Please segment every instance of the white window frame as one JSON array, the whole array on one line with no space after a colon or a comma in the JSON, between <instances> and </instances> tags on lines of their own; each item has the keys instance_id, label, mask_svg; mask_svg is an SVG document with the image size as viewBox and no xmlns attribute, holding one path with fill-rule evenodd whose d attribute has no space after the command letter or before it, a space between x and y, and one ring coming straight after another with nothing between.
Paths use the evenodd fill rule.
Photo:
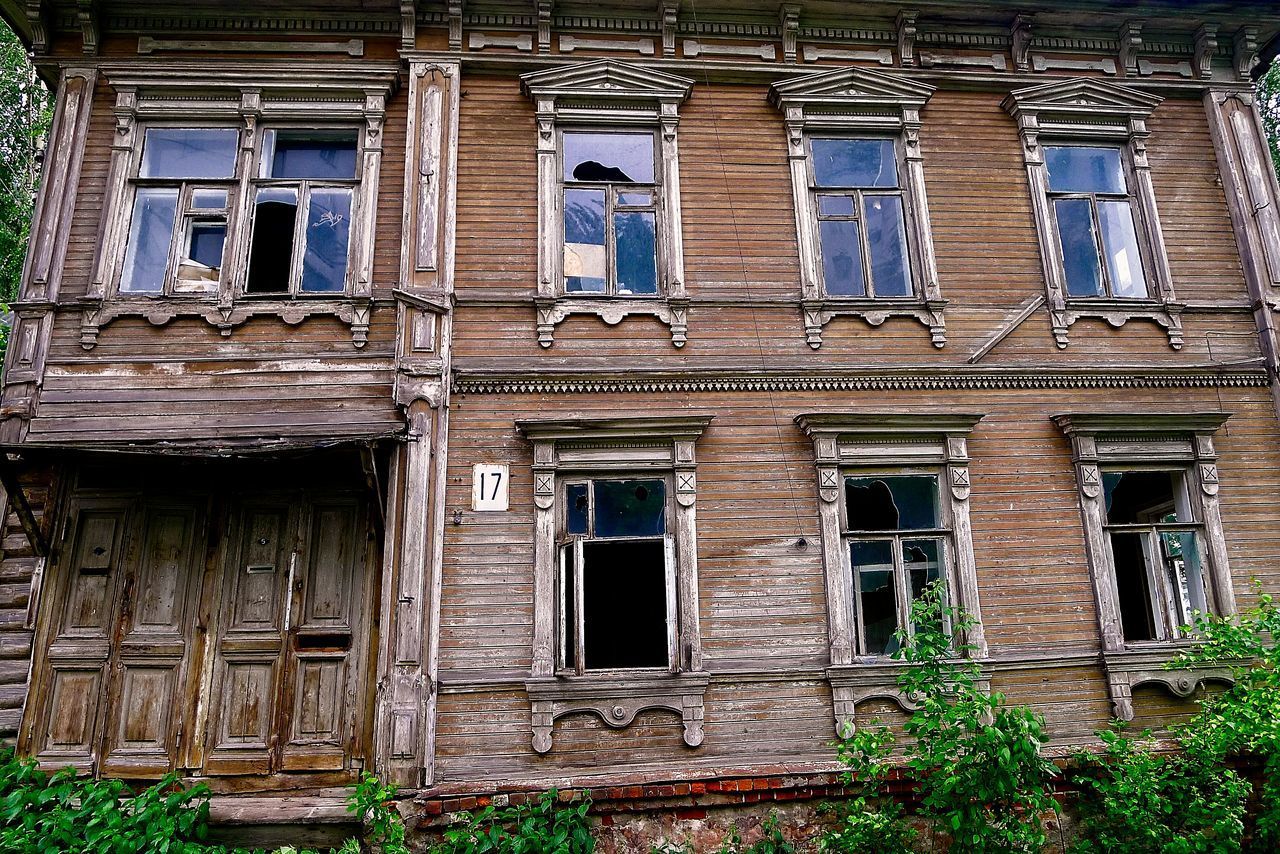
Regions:
<instances>
[{"instance_id":1,"label":"white window frame","mask_svg":"<svg viewBox=\"0 0 1280 854\"><path fill-rule=\"evenodd\" d=\"M838 315L856 315L874 327L895 316L914 317L928 329L935 348L946 346L945 305L938 279L919 139L921 112L936 88L887 73L857 68L847 68L809 75L772 84L769 100L785 114L801 272L802 308L807 344L814 349L821 348L823 327ZM812 138L893 138L899 171L899 189L903 202L912 295L883 297L828 295L824 290L816 197L821 191L815 183L811 154ZM864 274L870 284L870 266L864 263Z\"/></svg>"},{"instance_id":2,"label":"white window frame","mask_svg":"<svg viewBox=\"0 0 1280 854\"><path fill-rule=\"evenodd\" d=\"M642 709L662 709L681 715L684 744L694 748L703 742L703 694L710 679L704 669L700 634L695 510L697 490L695 444L712 419L709 414L680 416L518 421L516 427L533 445L533 493L535 517L534 562L534 630L531 671L525 686L531 702L534 749L541 754L551 750L554 720L566 714L590 711L614 729L629 726ZM566 484L587 481L635 478L663 479L668 482L667 505L668 575L669 667L585 671L560 667L559 639L563 636L559 552L563 546Z\"/></svg>"},{"instance_id":3,"label":"white window frame","mask_svg":"<svg viewBox=\"0 0 1280 854\"><path fill-rule=\"evenodd\" d=\"M116 94L116 126L95 263L82 310L81 345L92 350L104 325L121 316L138 316L160 326L180 316L198 316L227 335L254 315L273 314L291 324L315 314L332 314L350 326L353 346L360 349L367 342L372 300L373 246L386 100L397 85L399 69L395 63L368 63L359 67L323 62L299 64L283 69L248 62L220 64L217 70L185 68L181 71L130 64L103 67L102 72ZM329 129L356 128L359 145L348 254L347 286L342 293L245 295L252 197L250 191L264 129ZM133 206L134 186L146 127L160 125L179 127L233 126L240 129L235 185L227 213L227 233L218 287L213 292L149 294L120 292L119 286Z\"/></svg>"},{"instance_id":4,"label":"white window frame","mask_svg":"<svg viewBox=\"0 0 1280 854\"><path fill-rule=\"evenodd\" d=\"M1237 613L1219 504L1219 477L1213 435L1230 416L1220 412L1156 413L1063 413L1052 418L1071 442L1089 569L1093 582L1105 664L1115 716L1126 721L1134 719L1132 688L1145 683L1161 683L1179 696L1187 696L1206 678L1219 678L1219 674L1166 670L1163 666L1188 640L1174 637L1156 641L1126 642L1121 621L1114 560L1107 517L1102 476L1106 470L1159 470L1180 471L1193 523L1177 523L1174 527L1199 528L1202 569L1206 583L1206 597L1213 612L1225 617Z\"/></svg>"},{"instance_id":5,"label":"white window frame","mask_svg":"<svg viewBox=\"0 0 1280 854\"><path fill-rule=\"evenodd\" d=\"M526 74L521 77L523 91L535 102L537 128L539 239L536 306L538 343L545 348L553 347L555 327L571 314L594 314L613 326L630 315L651 315L670 327L673 345L680 348L687 342L687 299L684 280L677 129L679 107L688 97L694 81L643 67L605 59ZM655 209L658 294L654 295L585 294L565 291L563 271L563 130L623 131L648 128L655 133Z\"/></svg>"},{"instance_id":6,"label":"white window frame","mask_svg":"<svg viewBox=\"0 0 1280 854\"><path fill-rule=\"evenodd\" d=\"M847 546L848 536L844 507L845 477L867 474L937 473L943 525L949 530L951 550L946 565L947 602L965 611L974 621L970 629L953 637L959 647L967 647L972 658L986 659L988 651L981 617L969 511L970 485L968 437L983 416L945 411L901 411L893 412L823 412L798 415L795 422L814 444L827 600L830 663L825 673L833 691L835 732L840 733L853 726L857 704L873 697L889 698L908 711L916 706L895 684L901 664L881 656L859 655L859 638L855 610L857 598Z\"/></svg>"},{"instance_id":7,"label":"white window frame","mask_svg":"<svg viewBox=\"0 0 1280 854\"><path fill-rule=\"evenodd\" d=\"M1082 317L1100 318L1116 328L1133 319L1148 319L1165 329L1171 349L1179 350L1183 347L1182 303L1177 300L1157 208L1147 148L1148 131L1146 121L1163 99L1158 96L1103 80L1078 78L1014 90L1004 99L1003 108L1016 120L1021 140L1045 278L1045 298L1057 347L1064 350L1069 344L1069 328ZM1050 193L1044 147L1059 145L1120 147L1137 239L1149 297L1081 296L1068 295L1065 266Z\"/></svg>"}]
</instances>

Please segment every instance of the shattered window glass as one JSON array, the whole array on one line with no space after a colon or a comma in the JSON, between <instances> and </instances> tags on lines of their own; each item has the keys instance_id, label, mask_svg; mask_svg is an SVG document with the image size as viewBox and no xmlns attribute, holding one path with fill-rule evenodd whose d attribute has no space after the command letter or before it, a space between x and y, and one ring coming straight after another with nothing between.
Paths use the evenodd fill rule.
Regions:
<instances>
[{"instance_id":1,"label":"shattered window glass","mask_svg":"<svg viewBox=\"0 0 1280 854\"><path fill-rule=\"evenodd\" d=\"M308 211L307 228L301 285L303 292L342 292L345 286L350 228L352 191L346 188L314 188L310 193Z\"/></svg>"},{"instance_id":2,"label":"shattered window glass","mask_svg":"<svg viewBox=\"0 0 1280 854\"><path fill-rule=\"evenodd\" d=\"M165 188L139 188L136 193L120 291L135 293L158 293L163 290L174 229L179 190Z\"/></svg>"},{"instance_id":3,"label":"shattered window glass","mask_svg":"<svg viewBox=\"0 0 1280 854\"><path fill-rule=\"evenodd\" d=\"M819 187L870 188L894 188L898 186L897 168L894 142L890 139L813 138L811 144L815 181Z\"/></svg>"},{"instance_id":4,"label":"shattered window glass","mask_svg":"<svg viewBox=\"0 0 1280 854\"><path fill-rule=\"evenodd\" d=\"M603 538L610 537L638 537L662 535L665 531L665 481L660 479L640 480L601 480L593 481L595 509L595 536Z\"/></svg>"},{"instance_id":5,"label":"shattered window glass","mask_svg":"<svg viewBox=\"0 0 1280 854\"><path fill-rule=\"evenodd\" d=\"M652 184L655 176L654 138L652 133L564 131L563 146L564 180L572 182L640 184Z\"/></svg>"},{"instance_id":6,"label":"shattered window glass","mask_svg":"<svg viewBox=\"0 0 1280 854\"><path fill-rule=\"evenodd\" d=\"M288 291L292 258L292 251L298 204L298 190L293 188L265 187L257 190L253 218L253 236L246 290L250 293L266 293Z\"/></svg>"},{"instance_id":7,"label":"shattered window glass","mask_svg":"<svg viewBox=\"0 0 1280 854\"><path fill-rule=\"evenodd\" d=\"M355 131L320 132L308 131L278 131L269 129L264 132L263 177L282 179L347 180L355 178L358 143Z\"/></svg>"},{"instance_id":8,"label":"shattered window glass","mask_svg":"<svg viewBox=\"0 0 1280 854\"><path fill-rule=\"evenodd\" d=\"M588 534L589 519L588 488L586 483L579 483L566 486L566 532L572 534Z\"/></svg>"},{"instance_id":9,"label":"shattered window glass","mask_svg":"<svg viewBox=\"0 0 1280 854\"><path fill-rule=\"evenodd\" d=\"M607 270L606 247L605 190L585 189L565 190L564 221L564 271L566 292L601 292L605 290Z\"/></svg>"},{"instance_id":10,"label":"shattered window glass","mask_svg":"<svg viewBox=\"0 0 1280 854\"><path fill-rule=\"evenodd\" d=\"M146 129L139 176L143 178L194 179L225 179L234 177L239 135L235 128L153 128Z\"/></svg>"},{"instance_id":11,"label":"shattered window glass","mask_svg":"<svg viewBox=\"0 0 1280 854\"><path fill-rule=\"evenodd\" d=\"M849 530L865 531L922 530L937 529L940 525L939 501L936 475L896 475L881 477L846 477L845 482L845 500Z\"/></svg>"},{"instance_id":12,"label":"shattered window glass","mask_svg":"<svg viewBox=\"0 0 1280 854\"><path fill-rule=\"evenodd\" d=\"M898 622L894 580L893 543L887 540L865 541L854 540L850 544L850 555L855 579L866 655L891 655L899 646L894 637Z\"/></svg>"}]
</instances>

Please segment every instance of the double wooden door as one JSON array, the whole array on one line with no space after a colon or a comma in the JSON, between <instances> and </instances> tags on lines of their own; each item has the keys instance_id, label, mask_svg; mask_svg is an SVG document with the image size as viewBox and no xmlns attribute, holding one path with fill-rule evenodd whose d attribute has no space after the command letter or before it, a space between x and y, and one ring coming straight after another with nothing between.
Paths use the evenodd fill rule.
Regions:
<instances>
[{"instance_id":1,"label":"double wooden door","mask_svg":"<svg viewBox=\"0 0 1280 854\"><path fill-rule=\"evenodd\" d=\"M369 531L362 501L349 493L271 496L225 501L217 498L79 497L72 499L64 543L52 567L42 608L24 748L48 765L72 765L106 776L149 779L172 770L202 775L270 775L282 772L351 772L362 753L367 656Z\"/></svg>"}]
</instances>

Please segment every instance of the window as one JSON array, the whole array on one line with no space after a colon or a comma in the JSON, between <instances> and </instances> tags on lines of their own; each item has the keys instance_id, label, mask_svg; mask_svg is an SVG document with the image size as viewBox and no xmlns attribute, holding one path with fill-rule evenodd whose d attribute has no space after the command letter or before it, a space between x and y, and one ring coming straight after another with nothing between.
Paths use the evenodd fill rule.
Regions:
<instances>
[{"instance_id":1,"label":"window","mask_svg":"<svg viewBox=\"0 0 1280 854\"><path fill-rule=\"evenodd\" d=\"M123 270L119 286L121 292L142 294L213 293L218 287L225 249L229 203L235 188L239 133L235 128L147 127L136 178Z\"/></svg>"},{"instance_id":2,"label":"window","mask_svg":"<svg viewBox=\"0 0 1280 854\"><path fill-rule=\"evenodd\" d=\"M697 491L695 445L712 418L700 415L519 421L517 427L533 446L534 552L534 629L531 672L525 686L531 702L534 747L539 753L551 750L554 719L566 714L591 711L613 728L625 728L642 709L664 709L681 716L686 746L702 744L703 695L709 678L703 668L698 609L697 553L694 509Z\"/></svg>"},{"instance_id":3,"label":"window","mask_svg":"<svg viewBox=\"0 0 1280 854\"><path fill-rule=\"evenodd\" d=\"M657 266L657 201L660 190L655 171L654 133L563 131L564 289L567 293L597 293L619 295L655 295L658 291Z\"/></svg>"},{"instance_id":4,"label":"window","mask_svg":"<svg viewBox=\"0 0 1280 854\"><path fill-rule=\"evenodd\" d=\"M1014 90L1002 104L1018 123L1034 214L1038 230L1052 332L1059 349L1069 346L1069 328L1082 317L1099 318L1117 329L1133 319L1147 319L1165 328L1172 349L1183 347L1182 304L1175 297L1166 249L1161 231L1147 149L1147 119L1162 100L1157 96L1105 81L1080 78Z\"/></svg>"},{"instance_id":5,"label":"window","mask_svg":"<svg viewBox=\"0 0 1280 854\"><path fill-rule=\"evenodd\" d=\"M353 196L356 179L358 143L355 131L280 131L269 129L264 132L254 193L253 225L246 293L330 294L343 292L346 288Z\"/></svg>"},{"instance_id":6,"label":"window","mask_svg":"<svg viewBox=\"0 0 1280 854\"><path fill-rule=\"evenodd\" d=\"M667 483L664 479L631 478L571 481L564 484L564 541L559 550L559 670L570 673L626 668L674 668L676 658L674 553L668 531Z\"/></svg>"},{"instance_id":7,"label":"window","mask_svg":"<svg viewBox=\"0 0 1280 854\"><path fill-rule=\"evenodd\" d=\"M1135 226L1133 206L1123 163L1123 152L1119 147L1075 146L1054 145L1044 148L1048 185L1066 277L1068 295L1072 297L1092 297L1147 298L1148 292Z\"/></svg>"},{"instance_id":8,"label":"window","mask_svg":"<svg viewBox=\"0 0 1280 854\"><path fill-rule=\"evenodd\" d=\"M844 478L845 539L855 594L855 627L859 654L891 656L899 646L894 632L903 627L912 632L908 619L911 603L933 582L945 579L944 565L948 558L950 533L944 522L936 474L859 475Z\"/></svg>"},{"instance_id":9,"label":"window","mask_svg":"<svg viewBox=\"0 0 1280 854\"><path fill-rule=\"evenodd\" d=\"M892 316L914 317L928 328L935 347L945 347L945 322L933 248L919 139L921 113L934 88L877 71L849 68L778 82L771 89L771 99L785 114L801 267L805 335L811 348L821 347L823 327L838 315L854 315L876 327Z\"/></svg>"},{"instance_id":10,"label":"window","mask_svg":"<svg viewBox=\"0 0 1280 854\"><path fill-rule=\"evenodd\" d=\"M902 297L912 295L903 199L894 140L888 139L816 138L810 140L815 206L817 212L824 292L832 296Z\"/></svg>"},{"instance_id":11,"label":"window","mask_svg":"<svg viewBox=\"0 0 1280 854\"><path fill-rule=\"evenodd\" d=\"M1192 623L1193 613L1210 610L1199 545L1201 527L1195 521L1185 485L1186 472L1178 470L1118 470L1102 472L1107 531L1115 570L1117 595L1125 642L1182 638L1182 627Z\"/></svg>"},{"instance_id":12,"label":"window","mask_svg":"<svg viewBox=\"0 0 1280 854\"><path fill-rule=\"evenodd\" d=\"M1182 629L1197 611L1229 616L1236 610L1218 498L1219 480L1214 435L1229 416L1224 413L1093 413L1060 414L1053 418L1072 444L1089 568L1093 579L1108 684L1116 718L1133 720L1132 687L1154 681L1185 697L1214 672L1173 671L1163 666L1173 655L1172 645L1189 640Z\"/></svg>"},{"instance_id":13,"label":"window","mask_svg":"<svg viewBox=\"0 0 1280 854\"><path fill-rule=\"evenodd\" d=\"M677 137L680 105L688 98L692 80L607 59L522 75L523 89L534 100L537 122L539 237L538 287L535 302L539 345L552 347L555 327L571 314L593 314L614 326L630 315L650 315L669 326L674 347L682 347L687 339L687 300L684 286Z\"/></svg>"},{"instance_id":14,"label":"window","mask_svg":"<svg viewBox=\"0 0 1280 854\"><path fill-rule=\"evenodd\" d=\"M830 663L826 675L833 691L836 733L853 724L857 704L872 696L894 699L906 710L915 702L896 687L899 663L889 660L898 647L897 630L916 631L909 618L911 604L931 582L940 582L946 603L968 613L975 622L963 630L947 625L959 648L983 658L987 653L978 596L969 517L970 484L967 439L982 415L941 412L815 413L797 416L796 423L813 440L822 534L822 557L826 580Z\"/></svg>"}]
</instances>

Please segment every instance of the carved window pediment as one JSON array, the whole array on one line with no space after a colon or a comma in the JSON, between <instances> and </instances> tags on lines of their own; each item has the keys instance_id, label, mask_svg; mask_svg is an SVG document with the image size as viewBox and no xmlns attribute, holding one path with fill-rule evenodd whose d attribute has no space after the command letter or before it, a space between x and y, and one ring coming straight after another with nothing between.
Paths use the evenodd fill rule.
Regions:
<instances>
[{"instance_id":1,"label":"carved window pediment","mask_svg":"<svg viewBox=\"0 0 1280 854\"><path fill-rule=\"evenodd\" d=\"M214 69L188 62L103 65L103 74L116 93L116 127L98 251L89 288L82 299L81 345L92 350L102 327L118 317L137 316L159 325L183 316L201 317L227 335L252 316L273 315L292 325L318 313L337 317L351 327L353 346L365 346L372 303L372 249L386 100L397 86L398 70L394 65L372 64L357 68L329 63L282 66L253 63L221 63ZM234 132L234 166L215 191L222 202L216 215L222 235L221 266L204 270L194 282L183 278L187 263L172 249L165 284L147 292L126 290L121 281L134 211L134 193L155 182L139 168L148 128L223 129ZM346 233L345 271L339 284L303 293L296 282L276 292L246 293L255 189L269 173L258 163L275 127L284 133L349 134L355 142L353 174L340 182L305 179L291 183L295 203L310 204L305 214ZM172 179L172 192L180 202L174 240L179 251L185 232L209 218L202 205L191 202L204 179ZM303 244L299 237L290 275L293 280L301 277Z\"/></svg>"},{"instance_id":2,"label":"carved window pediment","mask_svg":"<svg viewBox=\"0 0 1280 854\"><path fill-rule=\"evenodd\" d=\"M945 347L944 301L938 283L919 142L920 114L935 89L930 85L880 72L847 67L779 82L770 87L770 101L784 113L788 142L801 269L802 315L807 343L816 350L822 346L822 329L837 315L859 316L874 328L892 317L912 317L928 328L934 347ZM887 236L874 246L867 236L874 230ZM826 167L837 157L841 158L842 168ZM874 170L864 165L868 162L879 164Z\"/></svg>"},{"instance_id":3,"label":"carved window pediment","mask_svg":"<svg viewBox=\"0 0 1280 854\"><path fill-rule=\"evenodd\" d=\"M677 105L686 100L695 81L690 79L616 61L604 60L526 74L521 77L522 90L539 105L548 100L554 101L558 120L600 119L593 109L606 104L629 107L640 114L648 114L656 118L663 104ZM586 115L576 115L577 110L586 110Z\"/></svg>"},{"instance_id":4,"label":"carved window pediment","mask_svg":"<svg viewBox=\"0 0 1280 854\"><path fill-rule=\"evenodd\" d=\"M1083 317L1099 318L1118 329L1133 319L1146 319L1164 328L1172 349L1183 348L1182 303L1176 299L1147 156L1147 119L1163 99L1133 88L1090 78L1078 78L1014 90L1001 105L1016 120L1021 137L1045 275L1046 299L1057 347L1068 347L1070 326ZM1055 186L1048 161L1087 150L1115 158L1115 179L1096 186ZM1068 239L1074 246L1070 265L1063 247Z\"/></svg>"}]
</instances>

